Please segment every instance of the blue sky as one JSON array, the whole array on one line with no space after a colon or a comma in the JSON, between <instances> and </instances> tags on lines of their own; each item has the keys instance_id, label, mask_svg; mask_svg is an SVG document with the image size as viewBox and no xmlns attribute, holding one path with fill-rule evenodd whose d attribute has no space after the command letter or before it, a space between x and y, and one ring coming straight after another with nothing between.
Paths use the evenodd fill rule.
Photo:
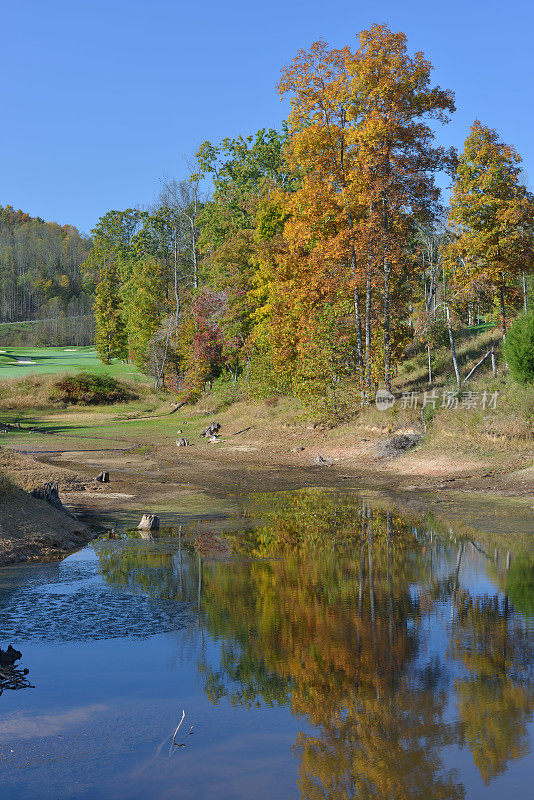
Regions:
<instances>
[{"instance_id":1,"label":"blue sky","mask_svg":"<svg viewBox=\"0 0 534 800\"><path fill-rule=\"evenodd\" d=\"M320 37L334 46L356 45L357 32L379 21L407 34L410 50L423 50L435 67L434 81L456 93L457 109L453 122L439 134L441 143L461 147L472 121L478 117L519 150L531 188L534 181L533 94L534 65L532 51L534 3L524 0L450 0L445 4L424 0L307 0L272 0L268 3L204 0L202 4L177 0L1 0L1 49L0 202L88 231L107 210L151 202L158 190L159 176L181 177L185 174L185 163L201 142L279 125L287 110L275 90L282 66Z\"/></svg>"}]
</instances>

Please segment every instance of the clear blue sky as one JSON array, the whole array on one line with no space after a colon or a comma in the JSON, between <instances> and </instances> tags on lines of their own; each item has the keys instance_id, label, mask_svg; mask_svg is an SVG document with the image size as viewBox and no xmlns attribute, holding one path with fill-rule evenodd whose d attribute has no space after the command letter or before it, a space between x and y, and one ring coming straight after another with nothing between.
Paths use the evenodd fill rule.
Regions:
<instances>
[{"instance_id":1,"label":"clear blue sky","mask_svg":"<svg viewBox=\"0 0 534 800\"><path fill-rule=\"evenodd\" d=\"M356 45L356 33L377 21L407 33L410 50L423 50L435 67L434 81L455 91L458 109L451 124L442 133L441 142L461 147L473 119L478 117L520 150L529 182L534 182L534 72L533 59L534 3L530 0L449 0L445 4L426 0L279 0L261 3L238 0L205 0L201 3L165 0L1 0L1 49L0 202L88 231L107 210L152 202L160 176L182 177L186 159L203 142L278 125L287 112L275 91L281 67L320 37L334 46Z\"/></svg>"}]
</instances>

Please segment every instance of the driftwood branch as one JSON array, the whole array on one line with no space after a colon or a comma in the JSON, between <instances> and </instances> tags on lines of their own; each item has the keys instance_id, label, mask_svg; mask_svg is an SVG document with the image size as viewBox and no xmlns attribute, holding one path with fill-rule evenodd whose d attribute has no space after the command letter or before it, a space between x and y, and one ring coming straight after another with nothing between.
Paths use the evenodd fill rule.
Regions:
<instances>
[{"instance_id":1,"label":"driftwood branch","mask_svg":"<svg viewBox=\"0 0 534 800\"><path fill-rule=\"evenodd\" d=\"M187 404L187 401L182 401L173 409L169 412L169 415L171 415L175 413L180 409Z\"/></svg>"},{"instance_id":2,"label":"driftwood branch","mask_svg":"<svg viewBox=\"0 0 534 800\"><path fill-rule=\"evenodd\" d=\"M466 377L463 382L465 384L477 369L483 364L485 360L495 352L494 348L490 349L470 371Z\"/></svg>"},{"instance_id":3,"label":"driftwood branch","mask_svg":"<svg viewBox=\"0 0 534 800\"><path fill-rule=\"evenodd\" d=\"M182 716L173 736L172 744L175 745L176 743L175 739L179 729L183 722L185 718L185 710L182 710Z\"/></svg>"},{"instance_id":4,"label":"driftwood branch","mask_svg":"<svg viewBox=\"0 0 534 800\"><path fill-rule=\"evenodd\" d=\"M251 430L254 426L252 425L246 428L232 434L234 436L239 435L247 431Z\"/></svg>"}]
</instances>

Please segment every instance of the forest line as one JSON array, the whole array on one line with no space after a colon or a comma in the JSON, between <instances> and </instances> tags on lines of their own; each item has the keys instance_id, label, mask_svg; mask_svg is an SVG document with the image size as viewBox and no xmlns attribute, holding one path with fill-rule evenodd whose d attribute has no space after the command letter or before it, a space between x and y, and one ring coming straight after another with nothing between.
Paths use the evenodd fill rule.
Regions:
<instances>
[{"instance_id":1,"label":"forest line","mask_svg":"<svg viewBox=\"0 0 534 800\"><path fill-rule=\"evenodd\" d=\"M455 110L453 93L431 83L432 64L420 52L410 55L406 36L375 24L359 34L359 48L333 49L320 40L281 71L280 94L290 99L291 112L281 131L262 129L253 136L226 138L218 146L206 141L198 150L195 168L186 180L165 182L152 210L108 211L93 230L93 247L84 267L95 291L96 346L102 360L130 358L160 385L178 386L184 399L197 398L208 381L245 381L254 397L283 392L308 399L342 397L351 405L356 392L366 404L379 384L389 390L408 348L425 345L429 351L449 339L454 362L454 329L483 320L494 321L505 337L513 316L527 307L533 267L534 199L522 181L521 156L495 132L476 119L459 154L438 144L438 132ZM445 210L437 178L448 175L452 185L450 207ZM213 194L206 198L200 189L206 176L213 181ZM454 363L458 387L462 380Z\"/></svg>"},{"instance_id":2,"label":"forest line","mask_svg":"<svg viewBox=\"0 0 534 800\"><path fill-rule=\"evenodd\" d=\"M94 298L92 287L86 287L82 266L91 249L92 241L73 226L48 222L7 205L0 208L0 323L14 323L10 334L4 332L0 337L2 342L22 346L29 344L90 344L94 336L93 306Z\"/></svg>"}]
</instances>

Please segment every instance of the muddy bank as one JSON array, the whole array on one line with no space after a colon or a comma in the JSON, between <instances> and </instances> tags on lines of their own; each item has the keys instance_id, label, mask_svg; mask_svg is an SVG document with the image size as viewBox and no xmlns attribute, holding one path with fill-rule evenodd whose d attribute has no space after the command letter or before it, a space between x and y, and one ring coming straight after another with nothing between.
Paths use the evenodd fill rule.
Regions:
<instances>
[{"instance_id":1,"label":"muddy bank","mask_svg":"<svg viewBox=\"0 0 534 800\"><path fill-rule=\"evenodd\" d=\"M480 508L472 518L482 519L487 529L506 531L507 504L518 506L518 530L528 531L534 513L534 473L531 450L513 452L493 458L470 447L466 453L456 447L438 448L427 442L396 454L390 445L393 435L415 433L405 425L394 429L370 425L343 425L333 429L301 422L288 425L285 413L271 418L271 410L244 407L214 415L205 410L176 416L114 419L111 411L58 411L46 436L16 431L0 451L0 468L20 487L29 490L49 480L58 482L62 501L84 520L108 526L135 527L142 513L160 514L164 525L203 523L215 534L236 523L250 494L313 487L340 488L391 496L414 513L438 512L442 518L462 516L471 506ZM219 441L211 444L199 434L216 417L222 424ZM52 552L55 544L41 543L35 535L26 557ZM110 471L111 483L102 486L94 480L101 470ZM183 435L192 446L177 448L176 441ZM26 558L22 545L17 552ZM62 518L63 527L71 522Z\"/></svg>"},{"instance_id":2,"label":"muddy bank","mask_svg":"<svg viewBox=\"0 0 534 800\"><path fill-rule=\"evenodd\" d=\"M315 487L357 491L374 499L382 498L407 513L422 516L430 512L445 526L463 521L467 528L508 535L518 531L527 536L534 535L534 509L529 471L510 474L487 473L478 465L474 472L457 467L446 472L442 462L427 470L426 454L408 453L396 459L381 459L369 464L345 455L328 466L311 466L315 452L328 452L327 448L310 447L296 453L281 448L253 445L252 441L247 445L199 445L188 448L180 448L159 444L146 453L79 452L74 460L72 452L35 454L39 470L63 473L62 497L83 518L107 525L135 525L142 512L162 514L163 524L183 524L190 529L217 534L229 528L235 530L252 494ZM110 470L111 482L95 492L92 478L100 468ZM76 471L78 486L74 492L69 477ZM84 474L87 488L80 492Z\"/></svg>"},{"instance_id":3,"label":"muddy bank","mask_svg":"<svg viewBox=\"0 0 534 800\"><path fill-rule=\"evenodd\" d=\"M0 566L25 561L57 559L84 545L95 536L95 532L91 526L83 523L52 507L44 501L36 499L22 490L16 489L0 497Z\"/></svg>"}]
</instances>

